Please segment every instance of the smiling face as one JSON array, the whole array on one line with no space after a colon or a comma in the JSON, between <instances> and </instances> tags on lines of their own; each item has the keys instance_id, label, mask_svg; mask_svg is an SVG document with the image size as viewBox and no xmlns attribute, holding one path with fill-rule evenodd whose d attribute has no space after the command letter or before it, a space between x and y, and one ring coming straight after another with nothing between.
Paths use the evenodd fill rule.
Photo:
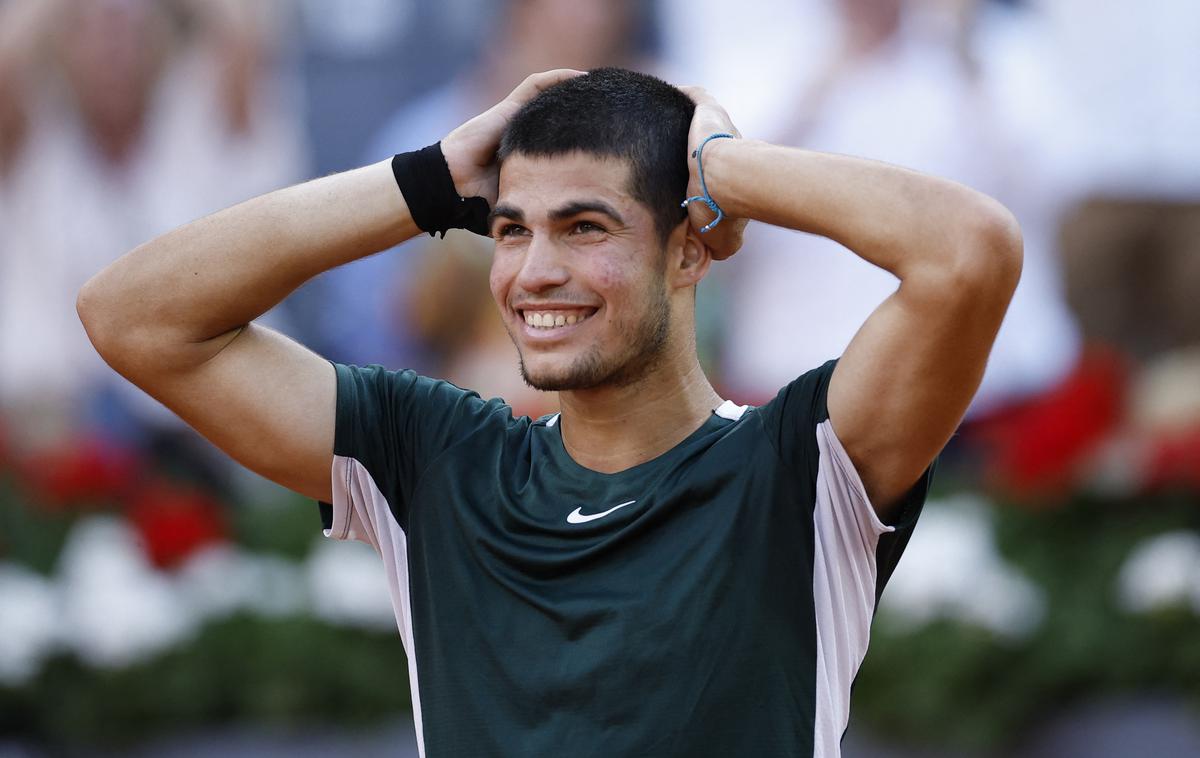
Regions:
<instances>
[{"instance_id":1,"label":"smiling face","mask_svg":"<svg viewBox=\"0 0 1200 758\"><path fill-rule=\"evenodd\" d=\"M629 195L627 163L577 152L551 157L509 156L503 164L491 228L496 245L490 280L491 289L505 325L520 354L522 374L528 384L542 390L577 390L632 384L660 364L672 333L672 295L665 275L668 258L649 209Z\"/></svg>"}]
</instances>

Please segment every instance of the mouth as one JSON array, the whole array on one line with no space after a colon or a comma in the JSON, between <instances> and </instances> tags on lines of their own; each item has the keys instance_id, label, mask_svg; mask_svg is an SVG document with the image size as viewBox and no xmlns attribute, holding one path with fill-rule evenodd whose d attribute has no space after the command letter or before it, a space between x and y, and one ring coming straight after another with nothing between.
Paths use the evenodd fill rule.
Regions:
<instances>
[{"instance_id":1,"label":"mouth","mask_svg":"<svg viewBox=\"0 0 1200 758\"><path fill-rule=\"evenodd\" d=\"M538 337L556 336L571 331L593 316L600 309L592 307L532 307L515 309L517 316L525 325L525 332Z\"/></svg>"}]
</instances>

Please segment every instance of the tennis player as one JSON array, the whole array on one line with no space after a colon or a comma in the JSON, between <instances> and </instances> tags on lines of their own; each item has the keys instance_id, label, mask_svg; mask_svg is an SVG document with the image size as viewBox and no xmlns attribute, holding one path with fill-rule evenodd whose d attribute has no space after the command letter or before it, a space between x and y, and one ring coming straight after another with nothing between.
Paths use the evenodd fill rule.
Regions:
<instances>
[{"instance_id":1,"label":"tennis player","mask_svg":"<svg viewBox=\"0 0 1200 758\"><path fill-rule=\"evenodd\" d=\"M453 131L438 145L263 196L181 227L130 252L94 277L79 294L78 311L95 346L108 363L250 469L321 502L328 536L366 540L382 555L405 651L419 748L425 756L836 756L848 719L851 684L866 652L873 610L923 507L933 461L965 413L1018 278L1022 247L1016 223L1002 205L958 184L887 165L741 139L723 108L701 89L680 90L643 74L603 68L589 73L561 70L532 75L502 102ZM328 269L452 226L493 236L492 292L530 385L560 392L561 413L538 419L514 418L506 404L410 371L333 364L252 321L308 279ZM737 252L744 218L824 235L899 278L899 289L870 316L841 358L802 374L760 408L721 398L698 365L693 293L713 262ZM803 339L821 323L763 323Z\"/></svg>"}]
</instances>

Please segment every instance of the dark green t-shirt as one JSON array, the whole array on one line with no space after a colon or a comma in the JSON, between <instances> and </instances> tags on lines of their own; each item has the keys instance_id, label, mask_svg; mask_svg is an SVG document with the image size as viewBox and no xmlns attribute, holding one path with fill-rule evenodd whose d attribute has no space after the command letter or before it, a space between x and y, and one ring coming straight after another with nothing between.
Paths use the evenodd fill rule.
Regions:
<instances>
[{"instance_id":1,"label":"dark green t-shirt","mask_svg":"<svg viewBox=\"0 0 1200 758\"><path fill-rule=\"evenodd\" d=\"M899 507L894 528L880 524L827 418L825 396L834 361L795 380L764 406L753 409L727 402L681 443L657 458L617 474L601 474L578 465L564 449L558 417L514 418L508 405L411 372L336 365L338 383L333 502L324 512L329 537L368 541L382 556L408 660L418 740L426 758L504 756L827 756L835 756L848 716L850 686L861 662L878 595L900 556L925 498L928 472Z\"/></svg>"}]
</instances>

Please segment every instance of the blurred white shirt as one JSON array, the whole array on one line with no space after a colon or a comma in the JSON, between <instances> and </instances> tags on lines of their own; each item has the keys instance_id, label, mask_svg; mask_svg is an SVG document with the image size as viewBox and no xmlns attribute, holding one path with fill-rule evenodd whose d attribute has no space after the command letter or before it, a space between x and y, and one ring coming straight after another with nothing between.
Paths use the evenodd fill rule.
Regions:
<instances>
[{"instance_id":1,"label":"blurred white shirt","mask_svg":"<svg viewBox=\"0 0 1200 758\"><path fill-rule=\"evenodd\" d=\"M154 423L176 423L172 414L108 370L90 344L74 310L77 293L87 279L128 250L179 225L255 195L292 183L301 177L305 161L303 133L294 109L271 87L261 86L247 134L231 134L222 120L214 60L184 51L164 72L147 115L142 139L125 165L114 167L97 153L57 79L50 78L39 91L28 137L13 173L0 186L0 406L15 414L33 407L46 414L45 425L67 432L77 423L90 390L108 381L126 395L134 412Z\"/></svg>"},{"instance_id":2,"label":"blurred white shirt","mask_svg":"<svg viewBox=\"0 0 1200 758\"><path fill-rule=\"evenodd\" d=\"M1077 355L1080 337L1063 301L1053 243L1058 210L1053 181L1035 170L1042 157L1042 143L1025 139L1046 124L1040 116L1028 125L1011 116L999 117L1007 107L985 75L981 86L973 86L929 17L911 13L891 43L839 78L815 112L806 116L794 112L805 82L811 81L816 66L810 53L802 53L794 67L802 71L782 78L798 83L791 90L752 71L754 57L732 57L711 63L718 68L739 72L746 89L770 92L777 103L774 128L760 124L761 131L742 131L768 140L828 152L863 156L950 178L1000 198L1021 220L1027 255L1022 280L999 336L974 411L1046 388L1069 370ZM763 400L800 373L842 353L866 318L899 284L895 278L827 239L752 223L744 250L729 263L714 268L726 289L724 375L733 395ZM829 17L818 10L826 5L811 1L813 23L796 29L796 45L829 48ZM789 64L777 61L771 71L787 69ZM814 29L826 29L819 40L811 36ZM739 113L731 108L735 122L742 124ZM1045 95L1045 85L1030 97Z\"/></svg>"}]
</instances>

